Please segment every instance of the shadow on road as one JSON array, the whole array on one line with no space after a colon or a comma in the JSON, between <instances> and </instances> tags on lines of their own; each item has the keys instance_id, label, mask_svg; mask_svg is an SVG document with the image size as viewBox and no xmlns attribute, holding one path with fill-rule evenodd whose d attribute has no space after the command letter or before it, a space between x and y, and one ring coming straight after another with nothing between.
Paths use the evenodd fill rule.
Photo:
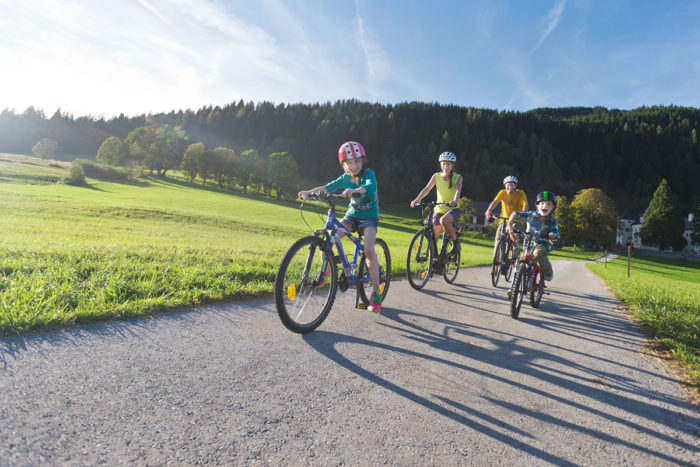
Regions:
<instances>
[{"instance_id":1,"label":"shadow on road","mask_svg":"<svg viewBox=\"0 0 700 467\"><path fill-rule=\"evenodd\" d=\"M498 419L439 393L427 398L363 368L362 363L349 360L337 350L346 343L378 348L397 357L409 356L449 367L458 381L469 381L477 377L511 387L513 392L524 392L596 418L624 426L657 440L696 453L699 448L654 428L665 425L674 430L699 434L700 418L686 415L697 412L691 405L646 388L624 375L632 371L645 373L650 378L668 379L661 375L631 367L604 357L605 350L598 357L520 335L418 312L386 307L382 310L383 325L402 335L406 345L387 345L333 332L318 331L304 336L304 340L322 355L367 380L439 414L544 461L560 465L570 465L568 461L527 443L533 436L504 419ZM615 300L565 289L555 289L542 304L541 310L523 313L519 324L561 334L611 348L628 349L619 342L642 346L644 339L624 315L608 313ZM510 414L514 413L645 454L666 462L683 463L682 459L654 449L645 442L636 442L572 419L559 418L528 406L515 404L504 395L504 400L487 393L479 396L490 403L502 407ZM509 320L506 298L494 297L493 290L463 285L446 290L421 292L450 307L457 305L478 311L494 313L492 303L502 301L505 320ZM581 363L592 358L604 362L605 371ZM441 352L419 352L420 345L426 345ZM486 341L491 345L475 346L469 341ZM659 406L655 402L678 407L679 411ZM523 382L534 378L543 384L531 385ZM431 322L430 327L416 324L427 320ZM465 357L473 361L473 365L462 363ZM435 356L453 353L454 358Z\"/></svg>"}]
</instances>

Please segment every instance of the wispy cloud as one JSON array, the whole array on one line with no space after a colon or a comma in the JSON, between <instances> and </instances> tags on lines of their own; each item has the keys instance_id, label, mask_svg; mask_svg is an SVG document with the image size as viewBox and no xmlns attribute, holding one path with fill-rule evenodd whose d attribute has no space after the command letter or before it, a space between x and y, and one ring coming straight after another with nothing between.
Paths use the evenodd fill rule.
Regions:
<instances>
[{"instance_id":1,"label":"wispy cloud","mask_svg":"<svg viewBox=\"0 0 700 467\"><path fill-rule=\"evenodd\" d=\"M391 75L391 67L388 61L385 57L379 45L374 41L370 40L366 31L362 13L361 15L360 0L355 0L354 4L358 24L359 40L361 48L363 52L367 69L367 80L372 94L375 99L378 95L378 89L380 82L384 80Z\"/></svg>"},{"instance_id":2,"label":"wispy cloud","mask_svg":"<svg viewBox=\"0 0 700 467\"><path fill-rule=\"evenodd\" d=\"M545 23L545 27L538 41L527 56L531 56L536 51L559 24L566 5L566 0L557 0L554 6L549 11L544 21Z\"/></svg>"}]
</instances>

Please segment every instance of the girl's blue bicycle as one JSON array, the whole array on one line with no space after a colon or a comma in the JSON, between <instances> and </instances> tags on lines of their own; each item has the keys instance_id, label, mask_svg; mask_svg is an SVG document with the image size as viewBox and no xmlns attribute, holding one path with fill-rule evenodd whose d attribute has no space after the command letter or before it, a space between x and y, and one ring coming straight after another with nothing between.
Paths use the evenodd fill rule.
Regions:
<instances>
[{"instance_id":1,"label":"girl's blue bicycle","mask_svg":"<svg viewBox=\"0 0 700 467\"><path fill-rule=\"evenodd\" d=\"M329 204L325 227L295 242L286 252L278 269L275 281L275 300L280 319L289 330L299 333L307 333L318 327L326 318L333 304L338 287L343 292L354 285L357 289L356 308L365 308L369 305L372 289L367 261L364 251L361 231L354 235L345 228L335 215L335 195L310 195L308 199L322 199ZM381 297L383 301L388 291L391 277L391 261L388 246L384 240L377 238L375 244L375 250L379 267ZM338 234L339 230L343 231L348 239L354 243L355 249L351 263L347 258ZM341 265L341 271L338 275L338 265Z\"/></svg>"}]
</instances>

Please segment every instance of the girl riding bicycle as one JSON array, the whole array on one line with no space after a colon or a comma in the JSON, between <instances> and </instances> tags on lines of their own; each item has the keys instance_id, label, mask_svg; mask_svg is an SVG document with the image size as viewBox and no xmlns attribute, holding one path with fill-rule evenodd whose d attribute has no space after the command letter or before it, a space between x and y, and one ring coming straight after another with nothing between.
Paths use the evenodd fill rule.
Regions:
<instances>
[{"instance_id":1,"label":"girl riding bicycle","mask_svg":"<svg viewBox=\"0 0 700 467\"><path fill-rule=\"evenodd\" d=\"M436 246L441 228L444 228L453 242L453 253L459 252L461 245L458 241L454 226L461 214L461 210L457 208L459 201L463 180L462 176L454 172L454 165L456 161L456 157L454 153L450 152L443 152L439 157L439 162L442 170L433 174L426 186L410 204L412 208L419 203L431 190L434 185L436 187L437 197L437 203L448 203L450 206L436 206L433 220Z\"/></svg>"},{"instance_id":2,"label":"girl riding bicycle","mask_svg":"<svg viewBox=\"0 0 700 467\"><path fill-rule=\"evenodd\" d=\"M350 200L349 206L345 216L340 222L351 232L361 231L364 236L364 245L372 286L372 295L368 309L379 314L381 310L380 275L375 250L379 213L377 183L375 173L367 167L366 153L362 145L352 140L341 145L338 151L338 157L345 173L329 184L298 193L299 198L306 200L309 194L324 194L342 189L342 196ZM338 234L341 239L344 233L339 230ZM326 275L330 274L330 268L327 268Z\"/></svg>"}]
</instances>

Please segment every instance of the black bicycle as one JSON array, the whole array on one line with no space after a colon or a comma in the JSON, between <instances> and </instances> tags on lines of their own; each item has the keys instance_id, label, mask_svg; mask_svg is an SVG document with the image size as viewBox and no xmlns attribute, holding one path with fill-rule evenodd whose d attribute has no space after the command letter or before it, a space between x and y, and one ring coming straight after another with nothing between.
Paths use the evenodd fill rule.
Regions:
<instances>
[{"instance_id":1,"label":"black bicycle","mask_svg":"<svg viewBox=\"0 0 700 467\"><path fill-rule=\"evenodd\" d=\"M493 286L496 287L501 275L505 276L505 281L510 282L513 274L518 256L518 251L514 248L514 244L510 237L507 233L504 225L497 240L492 263L491 276ZM497 219L507 222L509 218L499 217Z\"/></svg>"},{"instance_id":2,"label":"black bicycle","mask_svg":"<svg viewBox=\"0 0 700 467\"><path fill-rule=\"evenodd\" d=\"M307 199L321 199L327 202L329 206L324 229L314 231L313 235L303 237L294 243L285 254L278 269L275 281L275 299L279 317L285 326L293 332L306 333L315 329L325 320L334 302L337 287L343 292L352 286L357 288L356 308L368 308L372 291L372 286L361 231L354 236L335 216L335 194L320 195L312 194ZM389 288L391 277L391 260L388 246L384 240L375 238L375 251L379 267L381 303L385 298ZM338 234L339 229L343 231L345 235L355 246L352 262L348 261ZM338 276L338 264L342 270Z\"/></svg>"},{"instance_id":3,"label":"black bicycle","mask_svg":"<svg viewBox=\"0 0 700 467\"><path fill-rule=\"evenodd\" d=\"M433 274L441 274L447 283L454 283L460 267L461 254L459 250L454 253L453 242L443 228L441 249L438 253L434 235L433 213L436 206L441 205L447 206L449 204L433 202L422 202L416 205L423 207L423 228L415 233L410 243L407 254L406 272L409 283L414 289L419 290L424 287ZM459 222L454 225L458 243L464 229L463 225Z\"/></svg>"}]
</instances>

